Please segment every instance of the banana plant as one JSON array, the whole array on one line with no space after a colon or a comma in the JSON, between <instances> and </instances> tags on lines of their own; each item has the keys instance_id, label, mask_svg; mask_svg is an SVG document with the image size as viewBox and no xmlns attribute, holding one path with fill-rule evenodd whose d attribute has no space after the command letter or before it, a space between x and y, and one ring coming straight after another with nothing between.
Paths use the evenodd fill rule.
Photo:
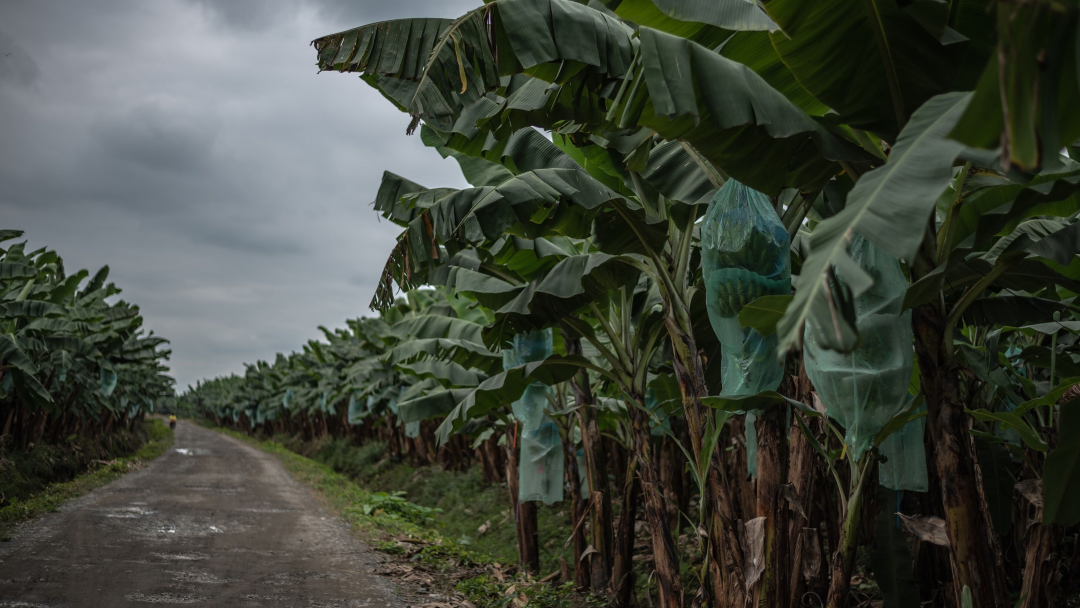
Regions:
<instances>
[{"instance_id":1,"label":"banana plant","mask_svg":"<svg viewBox=\"0 0 1080 608\"><path fill-rule=\"evenodd\" d=\"M159 348L168 341L142 329L143 319L137 307L122 300L106 301L121 292L113 283L106 283L109 267L102 268L91 278L85 269L68 276L59 254L49 249L26 251L24 241L0 247L0 418L4 421L0 435L12 437L21 448L45 438L57 441L77 431L107 433L122 425L130 425L155 408L155 403L173 393L165 364L170 351ZM0 244L19 238L23 232L15 230L1 230Z\"/></svg>"}]
</instances>

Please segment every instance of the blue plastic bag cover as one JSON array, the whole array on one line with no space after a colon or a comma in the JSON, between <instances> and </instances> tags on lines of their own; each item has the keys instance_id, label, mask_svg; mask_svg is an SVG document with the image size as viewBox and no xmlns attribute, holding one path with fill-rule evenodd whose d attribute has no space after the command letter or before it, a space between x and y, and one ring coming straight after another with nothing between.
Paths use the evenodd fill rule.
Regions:
<instances>
[{"instance_id":1,"label":"blue plastic bag cover","mask_svg":"<svg viewBox=\"0 0 1080 608\"><path fill-rule=\"evenodd\" d=\"M671 424L670 417L665 410L661 408L659 401L655 398L655 393L652 387L649 387L646 392L644 405L651 413L650 417L651 435L655 437L660 437L665 435L665 430L671 432Z\"/></svg>"},{"instance_id":2,"label":"blue plastic bag cover","mask_svg":"<svg viewBox=\"0 0 1080 608\"><path fill-rule=\"evenodd\" d=\"M882 443L880 447L881 454L885 457L885 461L879 464L879 482L882 486L895 490L926 492L929 487L924 443L925 417L921 417L907 423L901 430L890 435ZM924 405L919 411L925 411Z\"/></svg>"},{"instance_id":3,"label":"blue plastic bag cover","mask_svg":"<svg viewBox=\"0 0 1080 608\"><path fill-rule=\"evenodd\" d=\"M545 360L553 354L553 336L551 328L523 333L515 336L511 346L502 350L504 370L527 363ZM534 431L538 429L543 420L547 402L548 387L541 383L534 383L527 388L520 399L511 404L514 417L524 425L525 430Z\"/></svg>"},{"instance_id":4,"label":"blue plastic bag cover","mask_svg":"<svg viewBox=\"0 0 1080 608\"><path fill-rule=\"evenodd\" d=\"M777 336L763 336L754 329L741 327L737 318L743 307L761 296L790 294L790 238L767 196L733 180L728 180L713 197L701 226L702 266L710 322L722 346L722 394L732 396L749 395L778 388L784 369L776 359Z\"/></svg>"},{"instance_id":5,"label":"blue plastic bag cover","mask_svg":"<svg viewBox=\"0 0 1080 608\"><path fill-rule=\"evenodd\" d=\"M551 328L518 334L513 338L512 345L508 348L502 350L504 370L527 363L545 360L553 354L553 334Z\"/></svg>"},{"instance_id":6,"label":"blue plastic bag cover","mask_svg":"<svg viewBox=\"0 0 1080 608\"><path fill-rule=\"evenodd\" d=\"M591 495L590 484L587 467L587 459L583 447L577 449L575 453L580 487L580 495L583 500L588 500Z\"/></svg>"},{"instance_id":7,"label":"blue plastic bag cover","mask_svg":"<svg viewBox=\"0 0 1080 608\"><path fill-rule=\"evenodd\" d=\"M880 250L857 234L851 243L851 258L873 277L875 283L866 292L855 298L856 325L861 339L858 347L851 353L843 353L819 347L815 336L828 328L818 328L808 321L805 332L804 361L807 374L814 386L828 415L846 429L845 441L857 461L883 426L910 404L908 388L913 366L913 337L910 310L901 313L902 303L908 284L898 261Z\"/></svg>"},{"instance_id":8,"label":"blue plastic bag cover","mask_svg":"<svg viewBox=\"0 0 1080 608\"><path fill-rule=\"evenodd\" d=\"M421 421L413 421L405 424L405 434L407 438L415 438L419 437L420 431Z\"/></svg>"},{"instance_id":9,"label":"blue plastic bag cover","mask_svg":"<svg viewBox=\"0 0 1080 608\"><path fill-rule=\"evenodd\" d=\"M537 430L543 421L547 404L548 386L542 383L534 383L526 388L521 398L512 403L512 411L516 419L521 422L525 430Z\"/></svg>"},{"instance_id":10,"label":"blue plastic bag cover","mask_svg":"<svg viewBox=\"0 0 1080 608\"><path fill-rule=\"evenodd\" d=\"M351 394L350 397L348 407L348 423L351 425L362 425L366 407L366 403L362 401L357 400L355 394Z\"/></svg>"},{"instance_id":11,"label":"blue plastic bag cover","mask_svg":"<svg viewBox=\"0 0 1080 608\"><path fill-rule=\"evenodd\" d=\"M521 433L519 468L519 501L541 501L549 505L563 500L564 486L564 455L558 426L549 418L545 418L537 430L526 430Z\"/></svg>"}]
</instances>

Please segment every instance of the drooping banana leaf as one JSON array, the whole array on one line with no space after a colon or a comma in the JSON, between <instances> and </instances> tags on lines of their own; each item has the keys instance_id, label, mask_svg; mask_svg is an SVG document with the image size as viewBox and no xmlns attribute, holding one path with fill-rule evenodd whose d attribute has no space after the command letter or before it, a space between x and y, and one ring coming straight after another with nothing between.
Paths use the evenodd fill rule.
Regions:
<instances>
[{"instance_id":1,"label":"drooping banana leaf","mask_svg":"<svg viewBox=\"0 0 1080 608\"><path fill-rule=\"evenodd\" d=\"M819 188L840 170L835 160L866 161L871 157L804 112L752 70L696 43L649 28L640 28L641 43L635 61L635 69L624 84L624 91L610 115L621 128L636 124L652 128L665 138L684 140L720 170L753 188L774 195L786 186L809 190Z\"/></svg>"},{"instance_id":2,"label":"drooping banana leaf","mask_svg":"<svg viewBox=\"0 0 1080 608\"><path fill-rule=\"evenodd\" d=\"M872 278L853 262L847 251L853 233L857 232L890 255L912 261L925 231L925 226L937 198L948 186L952 177L952 163L963 147L945 137L968 104L970 94L950 93L933 98L914 114L895 145L886 164L862 176L848 195L846 206L840 213L819 223L811 234L810 254L803 262L794 298L778 325L780 339L779 352L783 353L801 343L803 325L811 315L815 317L817 326L834 330L821 334L820 347L849 352L856 345L858 338L851 316L844 313L842 303L846 298L832 280L833 272L839 273L850 290L850 297L856 297L872 285Z\"/></svg>"}]
</instances>

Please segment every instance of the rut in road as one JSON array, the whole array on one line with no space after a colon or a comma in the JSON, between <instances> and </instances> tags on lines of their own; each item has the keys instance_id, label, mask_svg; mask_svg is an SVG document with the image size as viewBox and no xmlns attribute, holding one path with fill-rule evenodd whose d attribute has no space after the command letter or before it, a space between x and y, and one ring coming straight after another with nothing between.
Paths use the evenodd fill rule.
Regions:
<instances>
[{"instance_id":1,"label":"rut in road","mask_svg":"<svg viewBox=\"0 0 1080 608\"><path fill-rule=\"evenodd\" d=\"M347 526L319 505L304 487L291 478L274 457L229 437L181 421L173 449L147 466L68 504L59 511L20 529L11 542L0 543L0 606L95 608L135 607L150 604L185 604L210 606L327 607L400 606L389 582L369 573L377 560L353 535Z\"/></svg>"}]
</instances>

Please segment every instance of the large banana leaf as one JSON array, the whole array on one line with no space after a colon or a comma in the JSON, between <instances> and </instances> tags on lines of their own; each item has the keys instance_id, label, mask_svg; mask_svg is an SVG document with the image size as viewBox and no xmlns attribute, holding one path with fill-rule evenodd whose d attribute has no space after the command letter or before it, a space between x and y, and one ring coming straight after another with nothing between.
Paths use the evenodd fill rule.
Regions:
<instances>
[{"instance_id":1,"label":"large banana leaf","mask_svg":"<svg viewBox=\"0 0 1080 608\"><path fill-rule=\"evenodd\" d=\"M964 38L953 33L943 43L893 0L823 0L812 2L797 0L772 0L764 6L782 31L771 34L773 46L803 87L840 115L840 120L856 128L873 132L892 142L913 113L934 95L954 90L954 82L966 50Z\"/></svg>"},{"instance_id":2,"label":"large banana leaf","mask_svg":"<svg viewBox=\"0 0 1080 608\"><path fill-rule=\"evenodd\" d=\"M519 333L550 326L611 290L636 284L639 271L624 259L603 253L595 253L568 257L559 262L543 277L528 283L515 298L496 311L494 324L485 333L485 339L488 344L500 343Z\"/></svg>"},{"instance_id":3,"label":"large banana leaf","mask_svg":"<svg viewBox=\"0 0 1080 608\"><path fill-rule=\"evenodd\" d=\"M527 387L536 382L552 385L569 380L583 367L597 372L604 376L610 376L609 371L598 367L586 358L579 356L553 356L542 361L530 363L509 369L486 380L460 400L436 430L436 436L440 444L444 444L450 436L470 420L484 415L493 409L503 407L521 397Z\"/></svg>"},{"instance_id":4,"label":"large banana leaf","mask_svg":"<svg viewBox=\"0 0 1080 608\"><path fill-rule=\"evenodd\" d=\"M1080 101L1080 82L1078 78L1076 53L1058 50L1076 48L1080 13L1074 3L1069 9L1058 9L1049 3L1034 2L1024 4L998 3L998 49L990 56L974 94L973 102L950 136L968 145L990 149L1002 146L1002 159L1007 164L1013 163L1025 169L1036 170L1046 162L1052 164L1062 146L1073 144L1080 135L1080 118L1075 110Z\"/></svg>"},{"instance_id":5,"label":"large banana leaf","mask_svg":"<svg viewBox=\"0 0 1080 608\"><path fill-rule=\"evenodd\" d=\"M653 28L704 44L723 35L723 30L738 31L775 31L778 27L757 3L744 0L605 0L604 4L621 18L639 25ZM709 26L720 28L720 32L713 31Z\"/></svg>"},{"instance_id":6,"label":"large banana leaf","mask_svg":"<svg viewBox=\"0 0 1080 608\"><path fill-rule=\"evenodd\" d=\"M667 139L682 139L725 173L760 191L776 195L783 187L796 187L808 190L819 188L841 169L834 161L845 160L858 161L870 159L869 155L831 131L823 124L808 115L751 69L696 43L649 28L641 28L636 68L624 85L625 90L613 112L621 126L638 124L651 128Z\"/></svg>"},{"instance_id":7,"label":"large banana leaf","mask_svg":"<svg viewBox=\"0 0 1080 608\"><path fill-rule=\"evenodd\" d=\"M495 187L473 188L455 192L437 201L411 222L392 253L373 301L373 306L383 310L393 303L393 282L407 289L424 284L433 267L446 260L438 245L459 243L458 247L496 241L513 226L519 235L533 238L550 234L578 237L588 236L589 214L606 202L623 198L578 169L539 169L518 175Z\"/></svg>"},{"instance_id":8,"label":"large banana leaf","mask_svg":"<svg viewBox=\"0 0 1080 608\"><path fill-rule=\"evenodd\" d=\"M402 82L378 82L378 87L414 116L414 121L422 119L441 131L450 131L464 111L487 93L500 89L500 77L528 70L545 79L624 74L633 53L632 29L614 17L567 0L498 0L454 20L410 19L376 23L314 40L321 69L356 72L392 78Z\"/></svg>"},{"instance_id":9,"label":"large banana leaf","mask_svg":"<svg viewBox=\"0 0 1080 608\"><path fill-rule=\"evenodd\" d=\"M1080 491L1080 400L1074 399L1061 406L1057 447L1047 455L1044 465L1042 482L1043 502L1043 523L1072 526L1080 522L1080 500L1076 499Z\"/></svg>"},{"instance_id":10,"label":"large banana leaf","mask_svg":"<svg viewBox=\"0 0 1080 608\"><path fill-rule=\"evenodd\" d=\"M872 286L872 278L852 261L847 251L852 235L857 232L894 257L913 260L936 200L948 186L952 177L952 163L963 147L946 137L968 104L970 94L950 93L933 98L915 113L897 141L886 164L862 176L848 195L846 206L840 213L818 224L811 234L810 253L803 263L792 302L778 325L781 354L801 343L804 324L809 321L816 325L823 346L843 351L852 350L857 344L858 336L852 319L843 314L844 291L831 284L834 268L854 297Z\"/></svg>"},{"instance_id":11,"label":"large banana leaf","mask_svg":"<svg viewBox=\"0 0 1080 608\"><path fill-rule=\"evenodd\" d=\"M410 363L417 359L428 357L440 360L450 360L466 368L478 369L489 374L494 373L501 367L501 355L488 350L484 345L461 339L439 338L409 339L394 347L384 355L384 360L391 363Z\"/></svg>"}]
</instances>

